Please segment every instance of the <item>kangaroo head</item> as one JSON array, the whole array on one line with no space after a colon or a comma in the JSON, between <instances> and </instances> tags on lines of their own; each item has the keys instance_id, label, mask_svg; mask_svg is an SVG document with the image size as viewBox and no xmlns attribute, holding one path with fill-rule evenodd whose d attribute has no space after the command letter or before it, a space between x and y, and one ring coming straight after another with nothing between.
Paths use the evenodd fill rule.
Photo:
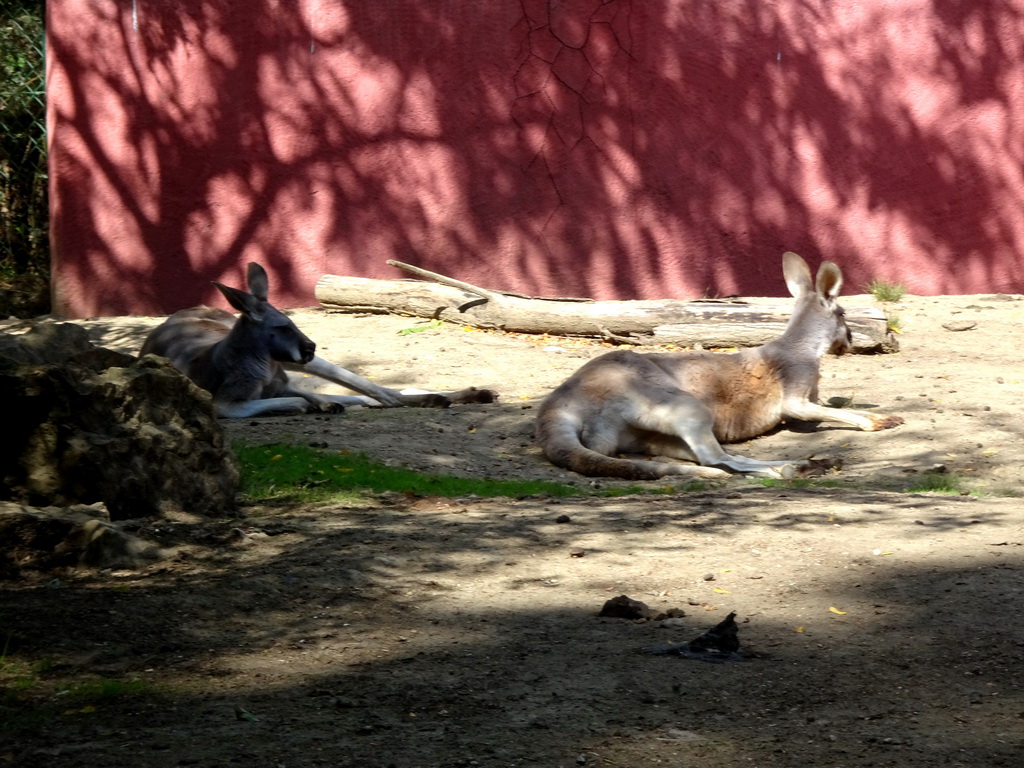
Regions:
<instances>
[{"instance_id":1,"label":"kangaroo head","mask_svg":"<svg viewBox=\"0 0 1024 768\"><path fill-rule=\"evenodd\" d=\"M848 352L852 346L852 336L845 320L845 310L836 302L843 280L839 267L831 261L824 261L819 268L816 280L812 280L810 269L804 259L792 252L786 252L783 256L783 272L788 287L796 302L790 326L799 330L801 336L813 340L821 345L822 354L828 352L839 355Z\"/></svg>"},{"instance_id":2,"label":"kangaroo head","mask_svg":"<svg viewBox=\"0 0 1024 768\"><path fill-rule=\"evenodd\" d=\"M242 314L238 325L244 329L246 342L253 345L253 351L268 355L274 361L288 363L308 363L314 358L316 344L301 332L291 319L271 305L268 300L269 281L265 270L253 261L248 267L247 284L251 293L230 287L217 282L213 283L235 310Z\"/></svg>"}]
</instances>

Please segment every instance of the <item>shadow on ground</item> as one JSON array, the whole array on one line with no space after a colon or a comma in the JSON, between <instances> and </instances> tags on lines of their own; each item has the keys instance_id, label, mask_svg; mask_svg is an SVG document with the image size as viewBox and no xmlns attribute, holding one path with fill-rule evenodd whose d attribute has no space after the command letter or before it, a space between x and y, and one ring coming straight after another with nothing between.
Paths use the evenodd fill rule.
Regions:
<instances>
[{"instance_id":1,"label":"shadow on ground","mask_svg":"<svg viewBox=\"0 0 1024 768\"><path fill-rule=\"evenodd\" d=\"M414 500L399 507L364 509L323 508L295 513L252 507L244 520L162 524L147 533L179 549L180 558L148 572L67 575L0 593L6 664L34 664L40 672L37 686L21 690L9 682L4 701L7 763L22 766L132 765L445 766L710 764L715 765L1014 765L1021 747L1024 559L1015 503L925 496L750 488L666 497L573 501ZM641 654L646 646L692 638L736 609L747 661L717 664ZM603 601L622 592L657 606L684 608L687 616L672 627L596 617ZM63 679L144 680L144 690L76 707L50 684Z\"/></svg>"}]
</instances>

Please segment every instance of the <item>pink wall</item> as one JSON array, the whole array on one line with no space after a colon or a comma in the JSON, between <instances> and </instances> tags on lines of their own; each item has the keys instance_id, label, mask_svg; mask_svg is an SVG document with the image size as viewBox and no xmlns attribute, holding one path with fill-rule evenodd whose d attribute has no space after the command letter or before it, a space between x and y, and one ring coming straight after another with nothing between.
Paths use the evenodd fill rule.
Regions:
<instances>
[{"instance_id":1,"label":"pink wall","mask_svg":"<svg viewBox=\"0 0 1024 768\"><path fill-rule=\"evenodd\" d=\"M1024 1L955 3L930 0L772 2L765 0L525 0L513 2L386 0L49 0L49 105L55 308L69 316L167 312L200 302L220 303L208 281L240 283L246 261L267 265L279 306L314 305L313 284L324 273L379 277L404 276L383 262L394 257L485 286L537 294L627 298L784 294L779 255L787 249L841 263L851 293L875 277L901 282L917 293L1024 292Z\"/></svg>"}]
</instances>

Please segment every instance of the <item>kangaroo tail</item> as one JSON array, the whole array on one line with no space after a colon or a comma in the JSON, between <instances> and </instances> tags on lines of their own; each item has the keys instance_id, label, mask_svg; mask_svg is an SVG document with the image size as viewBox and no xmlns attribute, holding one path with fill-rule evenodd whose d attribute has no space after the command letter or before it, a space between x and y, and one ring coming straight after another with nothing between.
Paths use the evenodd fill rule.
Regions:
<instances>
[{"instance_id":1,"label":"kangaroo tail","mask_svg":"<svg viewBox=\"0 0 1024 768\"><path fill-rule=\"evenodd\" d=\"M546 457L555 465L589 477L612 477L630 480L653 480L668 475L691 474L698 475L707 468L670 463L637 460L609 457L584 446L580 439L583 426L569 415L550 410L539 413L536 435ZM719 470L710 470L721 475Z\"/></svg>"}]
</instances>

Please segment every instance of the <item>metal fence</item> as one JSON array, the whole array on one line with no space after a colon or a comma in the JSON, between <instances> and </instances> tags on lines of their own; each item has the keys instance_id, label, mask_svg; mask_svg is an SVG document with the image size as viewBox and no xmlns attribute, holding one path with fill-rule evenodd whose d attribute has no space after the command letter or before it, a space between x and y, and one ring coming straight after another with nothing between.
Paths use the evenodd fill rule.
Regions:
<instances>
[{"instance_id":1,"label":"metal fence","mask_svg":"<svg viewBox=\"0 0 1024 768\"><path fill-rule=\"evenodd\" d=\"M0 313L8 314L22 306L29 310L46 311L37 304L45 298L49 266L45 107L44 30L45 0L0 0L0 282L6 301L0 300Z\"/></svg>"}]
</instances>

